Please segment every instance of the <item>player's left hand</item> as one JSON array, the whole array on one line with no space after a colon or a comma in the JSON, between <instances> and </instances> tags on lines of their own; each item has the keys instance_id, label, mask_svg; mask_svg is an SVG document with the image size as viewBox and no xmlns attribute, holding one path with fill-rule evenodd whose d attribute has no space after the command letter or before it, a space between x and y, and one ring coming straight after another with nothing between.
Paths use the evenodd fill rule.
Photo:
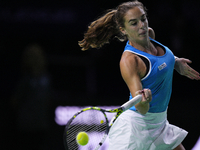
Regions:
<instances>
[{"instance_id":1,"label":"player's left hand","mask_svg":"<svg viewBox=\"0 0 200 150\"><path fill-rule=\"evenodd\" d=\"M192 63L192 61L188 59L182 58L176 58L175 67L174 67L177 72L181 75L185 76L193 80L193 79L198 80L200 80L200 74L195 70L188 65L188 64Z\"/></svg>"}]
</instances>

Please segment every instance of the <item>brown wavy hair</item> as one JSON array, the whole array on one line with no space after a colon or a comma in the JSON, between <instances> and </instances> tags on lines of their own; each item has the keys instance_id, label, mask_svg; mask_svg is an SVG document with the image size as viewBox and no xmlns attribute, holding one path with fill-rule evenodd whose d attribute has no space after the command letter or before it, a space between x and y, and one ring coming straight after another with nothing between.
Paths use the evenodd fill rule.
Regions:
<instances>
[{"instance_id":1,"label":"brown wavy hair","mask_svg":"<svg viewBox=\"0 0 200 150\"><path fill-rule=\"evenodd\" d=\"M127 11L135 7L140 7L146 12L147 9L146 9L142 3L136 0L134 1L126 2L119 5L116 9L112 9L108 10L105 14L96 20L92 22L89 26L87 31L84 35L84 39L83 40L78 42L79 46L83 48L82 49L83 51L89 49L90 47L93 48L101 48L104 44L109 43L110 39L117 38L121 41L123 41L127 40L127 37L120 32L119 27L124 27L124 16L126 15Z\"/></svg>"}]
</instances>

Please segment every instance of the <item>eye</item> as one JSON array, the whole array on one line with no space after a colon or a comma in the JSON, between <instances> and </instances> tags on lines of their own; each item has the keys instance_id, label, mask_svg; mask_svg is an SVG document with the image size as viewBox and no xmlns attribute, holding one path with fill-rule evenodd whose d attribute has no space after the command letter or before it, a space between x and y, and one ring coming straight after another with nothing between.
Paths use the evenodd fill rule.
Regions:
<instances>
[{"instance_id":1,"label":"eye","mask_svg":"<svg viewBox=\"0 0 200 150\"><path fill-rule=\"evenodd\" d=\"M142 22L146 21L146 17L145 17L141 19Z\"/></svg>"},{"instance_id":2,"label":"eye","mask_svg":"<svg viewBox=\"0 0 200 150\"><path fill-rule=\"evenodd\" d=\"M137 22L135 22L130 25L136 26L137 24Z\"/></svg>"},{"instance_id":3,"label":"eye","mask_svg":"<svg viewBox=\"0 0 200 150\"><path fill-rule=\"evenodd\" d=\"M143 22L146 21L147 17L148 16L144 15L141 17L141 21Z\"/></svg>"}]
</instances>

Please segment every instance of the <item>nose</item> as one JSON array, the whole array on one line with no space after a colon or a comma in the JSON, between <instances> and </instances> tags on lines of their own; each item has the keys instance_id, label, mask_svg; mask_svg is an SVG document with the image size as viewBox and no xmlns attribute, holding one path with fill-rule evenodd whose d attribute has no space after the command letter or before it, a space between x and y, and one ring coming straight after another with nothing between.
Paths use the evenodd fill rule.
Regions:
<instances>
[{"instance_id":1,"label":"nose","mask_svg":"<svg viewBox=\"0 0 200 150\"><path fill-rule=\"evenodd\" d=\"M140 20L139 22L139 26L142 30L144 27L145 22L144 24L144 22Z\"/></svg>"}]
</instances>

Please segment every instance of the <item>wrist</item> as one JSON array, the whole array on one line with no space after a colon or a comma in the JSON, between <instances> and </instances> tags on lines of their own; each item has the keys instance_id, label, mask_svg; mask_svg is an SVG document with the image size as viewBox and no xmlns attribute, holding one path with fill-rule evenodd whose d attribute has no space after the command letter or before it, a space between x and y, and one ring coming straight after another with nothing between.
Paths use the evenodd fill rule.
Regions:
<instances>
[{"instance_id":1,"label":"wrist","mask_svg":"<svg viewBox=\"0 0 200 150\"><path fill-rule=\"evenodd\" d=\"M175 60L175 61L179 58L177 56L174 56Z\"/></svg>"},{"instance_id":2,"label":"wrist","mask_svg":"<svg viewBox=\"0 0 200 150\"><path fill-rule=\"evenodd\" d=\"M139 102L136 106L135 104L136 109L139 113L143 114L143 115L147 113L149 109L150 108L149 103L147 103Z\"/></svg>"},{"instance_id":3,"label":"wrist","mask_svg":"<svg viewBox=\"0 0 200 150\"><path fill-rule=\"evenodd\" d=\"M174 56L175 60L174 68L175 70L179 69L179 65L177 60L180 59L176 56Z\"/></svg>"},{"instance_id":4,"label":"wrist","mask_svg":"<svg viewBox=\"0 0 200 150\"><path fill-rule=\"evenodd\" d=\"M140 104L146 106L144 105L148 105L150 101L140 101Z\"/></svg>"}]
</instances>

